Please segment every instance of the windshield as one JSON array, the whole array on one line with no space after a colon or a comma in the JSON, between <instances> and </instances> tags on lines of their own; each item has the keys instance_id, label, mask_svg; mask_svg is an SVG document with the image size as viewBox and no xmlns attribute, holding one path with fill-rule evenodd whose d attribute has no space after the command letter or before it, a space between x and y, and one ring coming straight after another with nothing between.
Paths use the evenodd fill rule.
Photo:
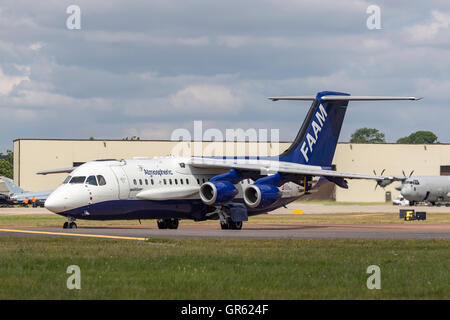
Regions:
<instances>
[{"instance_id":1,"label":"windshield","mask_svg":"<svg viewBox=\"0 0 450 320\"><path fill-rule=\"evenodd\" d=\"M80 184L84 183L84 182L86 178L85 176L77 176L73 177L70 181L70 184Z\"/></svg>"},{"instance_id":2,"label":"windshield","mask_svg":"<svg viewBox=\"0 0 450 320\"><path fill-rule=\"evenodd\" d=\"M70 176L67 176L65 180L64 179L63 184L67 184L70 180L72 177L73 176L68 175Z\"/></svg>"}]
</instances>

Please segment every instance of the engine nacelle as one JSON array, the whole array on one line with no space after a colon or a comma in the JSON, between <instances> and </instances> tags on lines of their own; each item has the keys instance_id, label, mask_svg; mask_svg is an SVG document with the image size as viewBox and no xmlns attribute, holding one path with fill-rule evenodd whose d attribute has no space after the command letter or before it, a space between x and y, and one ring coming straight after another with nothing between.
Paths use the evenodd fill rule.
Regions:
<instances>
[{"instance_id":1,"label":"engine nacelle","mask_svg":"<svg viewBox=\"0 0 450 320\"><path fill-rule=\"evenodd\" d=\"M237 195L238 191L235 186L231 183L227 181L212 181L202 184L199 192L201 199L204 203L208 205L219 204L224 204L230 201Z\"/></svg>"},{"instance_id":2,"label":"engine nacelle","mask_svg":"<svg viewBox=\"0 0 450 320\"><path fill-rule=\"evenodd\" d=\"M262 208L267 207L271 205L277 201L281 197L281 193L277 187L273 185L265 184L254 184L247 187L244 192L244 200L247 206L251 208Z\"/></svg>"}]
</instances>

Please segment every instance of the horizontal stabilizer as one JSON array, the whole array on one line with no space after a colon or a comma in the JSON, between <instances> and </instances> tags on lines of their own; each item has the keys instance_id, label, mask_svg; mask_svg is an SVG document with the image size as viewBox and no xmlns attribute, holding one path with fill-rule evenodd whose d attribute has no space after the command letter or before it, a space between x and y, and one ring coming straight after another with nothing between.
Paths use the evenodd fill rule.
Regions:
<instances>
[{"instance_id":1,"label":"horizontal stabilizer","mask_svg":"<svg viewBox=\"0 0 450 320\"><path fill-rule=\"evenodd\" d=\"M382 96L357 96L335 95L326 95L321 97L321 101L374 101L397 100L421 100L423 97L418 98L414 97L404 97ZM313 96L288 96L286 97L270 97L267 99L274 101L284 100L301 101L312 101L317 98Z\"/></svg>"}]
</instances>

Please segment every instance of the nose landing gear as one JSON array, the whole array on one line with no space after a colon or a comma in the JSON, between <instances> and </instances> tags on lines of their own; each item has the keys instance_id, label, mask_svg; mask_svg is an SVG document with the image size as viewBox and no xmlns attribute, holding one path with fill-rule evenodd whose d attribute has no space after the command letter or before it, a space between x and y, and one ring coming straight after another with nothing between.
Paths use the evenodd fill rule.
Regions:
<instances>
[{"instance_id":1,"label":"nose landing gear","mask_svg":"<svg viewBox=\"0 0 450 320\"><path fill-rule=\"evenodd\" d=\"M75 221L75 219L71 217L68 217L68 221L63 224L63 229L75 229L77 228L77 224L73 221Z\"/></svg>"}]
</instances>

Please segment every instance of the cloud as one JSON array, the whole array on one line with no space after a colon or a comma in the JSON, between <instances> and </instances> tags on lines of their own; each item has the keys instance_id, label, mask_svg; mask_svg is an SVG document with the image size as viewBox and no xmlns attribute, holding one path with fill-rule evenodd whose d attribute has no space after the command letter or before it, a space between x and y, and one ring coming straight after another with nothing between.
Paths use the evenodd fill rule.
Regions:
<instances>
[{"instance_id":1,"label":"cloud","mask_svg":"<svg viewBox=\"0 0 450 320\"><path fill-rule=\"evenodd\" d=\"M424 100L406 107L399 104L350 104L340 141L345 141L356 128L366 126L383 129L389 139L395 140L423 127L424 112L442 142L450 141L446 120L450 115L445 95L449 91L448 74L450 67L449 2L440 0L401 2L380 0L382 30L368 30L366 25L368 1L355 0L335 1L254 0L215 2L204 0L181 1L169 0L130 1L125 4L118 0L78 1L82 14L81 30L71 31L65 28L67 3L63 1L35 2L18 0L0 4L0 111L10 119L0 127L0 150L10 147L12 140L19 137L80 138L96 137L117 138L134 135L150 138L168 138L173 129L192 125L193 120L202 120L212 128L279 128L282 141L293 139L309 107L308 103L270 102L264 98L271 95L310 95L322 90L338 90L360 95L410 95L425 96ZM407 125L399 125L399 119L406 119Z\"/></svg>"},{"instance_id":2,"label":"cloud","mask_svg":"<svg viewBox=\"0 0 450 320\"><path fill-rule=\"evenodd\" d=\"M423 24L419 24L406 28L406 31L409 37L410 41L415 42L429 42L434 41L441 36L442 41L446 41L448 44L450 37L450 32L449 28L450 24L450 14L444 13L434 9L431 13L431 20L427 23Z\"/></svg>"},{"instance_id":3,"label":"cloud","mask_svg":"<svg viewBox=\"0 0 450 320\"><path fill-rule=\"evenodd\" d=\"M26 73L26 74L22 76L11 76L5 75L2 68L0 66L0 96L3 95L7 95L12 91L14 87L18 85L24 81L29 81L29 78L27 74L28 74L30 70L23 66L19 66L17 67Z\"/></svg>"},{"instance_id":4,"label":"cloud","mask_svg":"<svg viewBox=\"0 0 450 320\"><path fill-rule=\"evenodd\" d=\"M169 98L170 103L176 110L185 112L188 111L201 111L207 113L220 111L225 112L235 113L237 109L241 106L241 102L238 96L229 88L223 86L211 85L191 85L177 92Z\"/></svg>"}]
</instances>

